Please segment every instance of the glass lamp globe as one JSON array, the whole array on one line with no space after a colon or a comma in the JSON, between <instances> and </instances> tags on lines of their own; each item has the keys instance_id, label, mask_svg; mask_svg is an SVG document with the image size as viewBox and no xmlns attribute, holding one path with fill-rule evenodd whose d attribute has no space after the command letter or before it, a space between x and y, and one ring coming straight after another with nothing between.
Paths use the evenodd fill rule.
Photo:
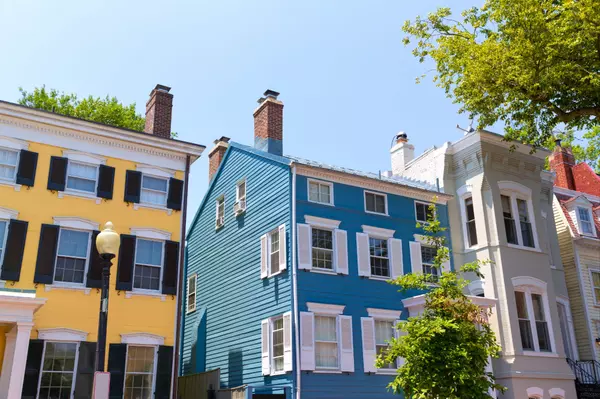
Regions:
<instances>
[{"instance_id":1,"label":"glass lamp globe","mask_svg":"<svg viewBox=\"0 0 600 399\"><path fill-rule=\"evenodd\" d=\"M105 225L103 230L99 233L96 239L96 245L99 255L105 255L109 254L112 255L116 255L119 249L120 242L120 238L118 233L113 230L113 226L112 222L108 221Z\"/></svg>"}]
</instances>

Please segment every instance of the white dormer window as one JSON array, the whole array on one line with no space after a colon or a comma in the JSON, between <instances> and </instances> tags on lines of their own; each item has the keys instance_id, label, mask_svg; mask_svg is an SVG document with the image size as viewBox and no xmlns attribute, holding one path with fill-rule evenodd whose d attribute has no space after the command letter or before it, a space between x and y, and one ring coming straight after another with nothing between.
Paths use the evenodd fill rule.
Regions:
<instances>
[{"instance_id":1,"label":"white dormer window","mask_svg":"<svg viewBox=\"0 0 600 399\"><path fill-rule=\"evenodd\" d=\"M14 182L15 181L18 162L19 155L18 151L0 148L0 179L5 181Z\"/></svg>"},{"instance_id":2,"label":"white dormer window","mask_svg":"<svg viewBox=\"0 0 600 399\"><path fill-rule=\"evenodd\" d=\"M594 235L593 229L593 225L591 213L589 209L582 207L578 207L577 210L581 233L587 235Z\"/></svg>"}]
</instances>

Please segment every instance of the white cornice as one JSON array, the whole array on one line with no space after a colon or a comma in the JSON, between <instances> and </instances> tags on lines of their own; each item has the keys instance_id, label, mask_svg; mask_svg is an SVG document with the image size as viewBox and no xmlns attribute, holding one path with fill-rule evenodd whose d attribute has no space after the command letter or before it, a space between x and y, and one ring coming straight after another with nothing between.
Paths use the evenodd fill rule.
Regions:
<instances>
[{"instance_id":1,"label":"white cornice","mask_svg":"<svg viewBox=\"0 0 600 399\"><path fill-rule=\"evenodd\" d=\"M399 310L377 309L378 308L367 308L368 316L374 318L378 319L391 320L397 320L399 319L402 312Z\"/></svg>"},{"instance_id":2,"label":"white cornice","mask_svg":"<svg viewBox=\"0 0 600 399\"><path fill-rule=\"evenodd\" d=\"M16 150L27 150L29 145L27 142L22 140L10 137L0 136L0 147L8 148Z\"/></svg>"},{"instance_id":3,"label":"white cornice","mask_svg":"<svg viewBox=\"0 0 600 399\"><path fill-rule=\"evenodd\" d=\"M86 341L87 339L88 333L85 331L67 328L65 327L57 327L59 328L54 328L38 329L38 339L44 340L57 341Z\"/></svg>"},{"instance_id":4,"label":"white cornice","mask_svg":"<svg viewBox=\"0 0 600 399\"><path fill-rule=\"evenodd\" d=\"M137 333L125 333L121 334L121 343L127 344L140 345L153 345L157 346L160 345L164 345L164 337L155 334L139 332Z\"/></svg>"},{"instance_id":5,"label":"white cornice","mask_svg":"<svg viewBox=\"0 0 600 399\"><path fill-rule=\"evenodd\" d=\"M335 229L339 228L341 221L330 219L323 218L307 215L305 215L305 223L315 227L322 227L326 228Z\"/></svg>"},{"instance_id":6,"label":"white cornice","mask_svg":"<svg viewBox=\"0 0 600 399\"><path fill-rule=\"evenodd\" d=\"M78 217L53 217L54 224L58 225L62 227L87 230L99 230L99 223L86 219Z\"/></svg>"},{"instance_id":7,"label":"white cornice","mask_svg":"<svg viewBox=\"0 0 600 399\"><path fill-rule=\"evenodd\" d=\"M529 276L520 276L518 277L514 277L510 280L512 280L513 287L528 286L537 288L541 290L546 291L547 284L545 281Z\"/></svg>"},{"instance_id":8,"label":"white cornice","mask_svg":"<svg viewBox=\"0 0 600 399\"><path fill-rule=\"evenodd\" d=\"M144 174L152 175L162 177L169 178L174 176L174 171L169 169L154 166L141 164L137 164L139 165L136 165L136 170L141 172Z\"/></svg>"},{"instance_id":9,"label":"white cornice","mask_svg":"<svg viewBox=\"0 0 600 399\"><path fill-rule=\"evenodd\" d=\"M17 219L18 217L19 212L15 210L7 208L1 207L0 208L0 219L9 219L7 220L13 219Z\"/></svg>"},{"instance_id":10,"label":"white cornice","mask_svg":"<svg viewBox=\"0 0 600 399\"><path fill-rule=\"evenodd\" d=\"M101 156L78 151L67 150L63 150L63 156L70 160L93 164L97 165L106 164L106 157Z\"/></svg>"},{"instance_id":11,"label":"white cornice","mask_svg":"<svg viewBox=\"0 0 600 399\"><path fill-rule=\"evenodd\" d=\"M334 316L342 314L346 305L336 305L326 304L307 302L307 307L309 312L313 312L314 313Z\"/></svg>"},{"instance_id":12,"label":"white cornice","mask_svg":"<svg viewBox=\"0 0 600 399\"><path fill-rule=\"evenodd\" d=\"M139 237L152 239L163 240L171 240L171 232L155 228L147 227L131 227L130 231L132 235Z\"/></svg>"},{"instance_id":13,"label":"white cornice","mask_svg":"<svg viewBox=\"0 0 600 399\"><path fill-rule=\"evenodd\" d=\"M393 236L395 232L395 230L388 229L371 226L366 225L362 225L363 232L371 236L385 238L393 238Z\"/></svg>"},{"instance_id":14,"label":"white cornice","mask_svg":"<svg viewBox=\"0 0 600 399\"><path fill-rule=\"evenodd\" d=\"M348 174L327 169L313 167L301 164L294 164L296 167L297 174L338 183L360 187L364 189L378 191L383 193L400 195L407 197L431 202L433 197L437 195L437 203L445 205L452 196L444 193L431 191L420 189L397 183L392 183L381 180L353 175Z\"/></svg>"}]
</instances>

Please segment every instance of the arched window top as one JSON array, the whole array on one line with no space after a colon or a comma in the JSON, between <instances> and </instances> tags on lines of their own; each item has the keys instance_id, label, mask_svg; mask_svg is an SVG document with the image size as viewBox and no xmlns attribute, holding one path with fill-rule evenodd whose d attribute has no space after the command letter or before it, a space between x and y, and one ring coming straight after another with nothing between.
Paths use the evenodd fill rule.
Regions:
<instances>
[{"instance_id":1,"label":"arched window top","mask_svg":"<svg viewBox=\"0 0 600 399\"><path fill-rule=\"evenodd\" d=\"M527 389L527 392L528 398L533 399L541 399L543 398L543 394L544 392L542 388L536 387L531 387Z\"/></svg>"},{"instance_id":2,"label":"arched window top","mask_svg":"<svg viewBox=\"0 0 600 399\"><path fill-rule=\"evenodd\" d=\"M459 188L456 192L458 197L462 198L473 192L473 186L471 183L467 183Z\"/></svg>"},{"instance_id":3,"label":"arched window top","mask_svg":"<svg viewBox=\"0 0 600 399\"><path fill-rule=\"evenodd\" d=\"M524 196L528 198L530 198L532 193L531 189L519 183L512 181L500 181L499 180L498 185L501 191L509 191L519 193Z\"/></svg>"},{"instance_id":4,"label":"arched window top","mask_svg":"<svg viewBox=\"0 0 600 399\"><path fill-rule=\"evenodd\" d=\"M538 289L539 291L546 292L547 286L546 282L531 276L519 276L512 278L513 287L516 289L520 287L532 287Z\"/></svg>"},{"instance_id":5,"label":"arched window top","mask_svg":"<svg viewBox=\"0 0 600 399\"><path fill-rule=\"evenodd\" d=\"M565 399L565 392L563 389L559 388L553 388L549 390L549 392L551 399Z\"/></svg>"},{"instance_id":6,"label":"arched window top","mask_svg":"<svg viewBox=\"0 0 600 399\"><path fill-rule=\"evenodd\" d=\"M480 279L476 280L474 280L469 283L468 287L467 287L471 295L478 296L484 296L484 281Z\"/></svg>"}]
</instances>

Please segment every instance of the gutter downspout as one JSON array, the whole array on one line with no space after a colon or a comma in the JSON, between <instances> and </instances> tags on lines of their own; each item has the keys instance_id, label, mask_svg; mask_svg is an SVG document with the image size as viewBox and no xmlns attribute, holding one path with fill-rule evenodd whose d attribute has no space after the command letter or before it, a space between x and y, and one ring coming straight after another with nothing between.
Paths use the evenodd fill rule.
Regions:
<instances>
[{"instance_id":1,"label":"gutter downspout","mask_svg":"<svg viewBox=\"0 0 600 399\"><path fill-rule=\"evenodd\" d=\"M295 355L296 371L296 399L301 399L301 381L300 358L299 333L298 301L297 286L297 268L296 253L297 249L296 244L296 229L297 231L296 222L296 166L292 163L292 235L292 274L293 296L293 305L294 325L296 356Z\"/></svg>"},{"instance_id":2,"label":"gutter downspout","mask_svg":"<svg viewBox=\"0 0 600 399\"><path fill-rule=\"evenodd\" d=\"M172 368L172 377L171 388L172 386L171 398L174 399L177 397L177 379L179 367L180 353L180 340L182 312L182 298L183 294L181 290L183 286L184 272L184 268L186 241L187 202L189 182L190 164L190 155L187 155L186 160L183 195L182 214L180 240L179 269L179 273L177 285L176 321L174 341L174 358Z\"/></svg>"}]
</instances>

